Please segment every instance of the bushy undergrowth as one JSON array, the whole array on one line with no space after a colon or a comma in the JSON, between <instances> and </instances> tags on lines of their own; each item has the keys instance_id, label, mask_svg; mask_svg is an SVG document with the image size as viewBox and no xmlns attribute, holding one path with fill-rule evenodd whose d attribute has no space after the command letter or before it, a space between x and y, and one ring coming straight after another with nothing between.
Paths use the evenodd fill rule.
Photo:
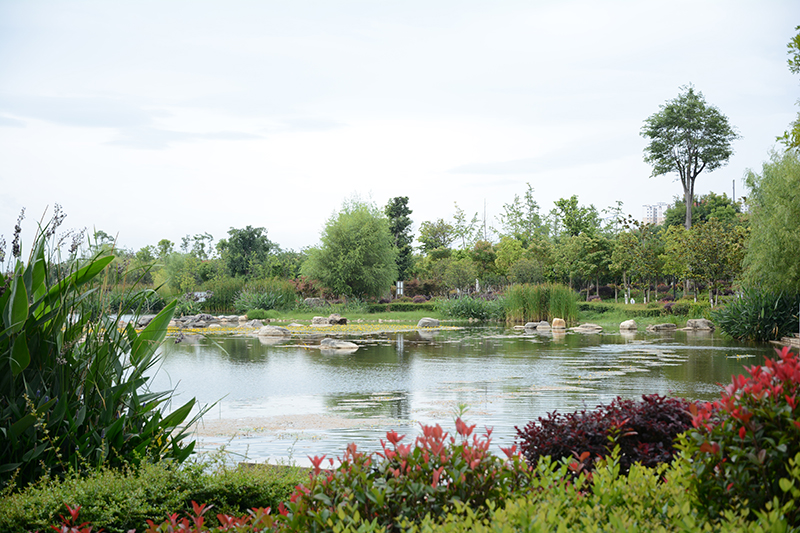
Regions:
<instances>
[{"instance_id":1,"label":"bushy undergrowth","mask_svg":"<svg viewBox=\"0 0 800 533\"><path fill-rule=\"evenodd\" d=\"M744 291L740 298L734 298L724 306L712 312L711 316L717 326L725 333L736 339L763 342L771 340L777 340L798 329L798 306L800 306L800 295L794 295L750 288Z\"/></svg>"},{"instance_id":2,"label":"bushy undergrowth","mask_svg":"<svg viewBox=\"0 0 800 533\"><path fill-rule=\"evenodd\" d=\"M522 429L517 428L520 449L530 464L535 465L542 457L549 456L555 459L566 457L580 457L584 466L590 471L599 459L608 455L613 446L618 446L622 453L619 459L619 465L623 473L627 472L633 464L637 462L650 467L671 461L675 452L673 442L677 435L691 428L690 403L682 399L665 397L656 394L642 396L642 402L617 397L610 405L601 405L593 409L564 414L554 412L529 423Z\"/></svg>"},{"instance_id":3,"label":"bushy undergrowth","mask_svg":"<svg viewBox=\"0 0 800 533\"><path fill-rule=\"evenodd\" d=\"M266 311L274 309L281 310L294 307L296 298L295 288L293 284L286 280L277 279L261 280L247 283L234 300L234 307L237 312L247 312L248 310L261 309Z\"/></svg>"},{"instance_id":4,"label":"bushy undergrowth","mask_svg":"<svg viewBox=\"0 0 800 533\"><path fill-rule=\"evenodd\" d=\"M108 312L121 314L130 313L141 314L156 313L164 308L166 304L162 296L152 289L140 289L120 288L108 292L105 297L106 299L106 308Z\"/></svg>"},{"instance_id":5,"label":"bushy undergrowth","mask_svg":"<svg viewBox=\"0 0 800 533\"><path fill-rule=\"evenodd\" d=\"M435 304L435 310L439 312L446 317L464 319L488 320L492 319L501 321L504 317L504 307L503 300L498 298L493 299L480 297L466 296L462 296L457 298L445 298L437 300Z\"/></svg>"},{"instance_id":6,"label":"bushy undergrowth","mask_svg":"<svg viewBox=\"0 0 800 533\"><path fill-rule=\"evenodd\" d=\"M133 529L143 531L147 519L160 523L167 515L192 513L191 501L200 501L214 506L214 513L208 516L207 523L213 526L218 523L215 514L242 515L253 507L278 507L281 502L287 501L297 485L308 480L307 470L293 467L263 467L243 468L205 467L199 464L178 467L164 463L117 470L102 469L81 475L71 474L62 480L44 479L20 492L5 494L0 499L0 533L14 533L25 531L47 530L60 514L67 515L64 504L81 508L80 520L91 522L96 532L101 527L109 533L122 533Z\"/></svg>"},{"instance_id":7,"label":"bushy undergrowth","mask_svg":"<svg viewBox=\"0 0 800 533\"><path fill-rule=\"evenodd\" d=\"M786 347L780 352L777 360L767 359L763 366L754 366L748 369L748 378L742 375L733 378L732 383L724 388L720 400L693 407L693 424L695 429L682 439L682 448L695 458L693 464L693 486L700 500L714 517L731 507L742 506L755 510L765 509L768 504L777 503L794 526L800 526L800 397L800 360Z\"/></svg>"},{"instance_id":8,"label":"bushy undergrowth","mask_svg":"<svg viewBox=\"0 0 800 533\"><path fill-rule=\"evenodd\" d=\"M234 301L246 283L246 279L239 277L220 277L207 281L201 288L209 294L206 299L202 304L203 310L210 313L230 313L235 311Z\"/></svg>"},{"instance_id":9,"label":"bushy undergrowth","mask_svg":"<svg viewBox=\"0 0 800 533\"><path fill-rule=\"evenodd\" d=\"M562 318L570 325L576 323L578 311L577 294L567 287L559 284L541 284L535 285L523 284L510 286L505 292L504 296L505 310L505 318L508 323L520 323L544 321L551 321L555 318Z\"/></svg>"}]
</instances>

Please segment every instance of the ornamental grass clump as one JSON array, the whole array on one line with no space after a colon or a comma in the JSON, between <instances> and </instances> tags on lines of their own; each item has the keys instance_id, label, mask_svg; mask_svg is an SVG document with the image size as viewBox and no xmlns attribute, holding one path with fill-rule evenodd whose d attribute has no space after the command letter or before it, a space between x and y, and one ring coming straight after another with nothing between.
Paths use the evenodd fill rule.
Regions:
<instances>
[{"instance_id":1,"label":"ornamental grass clump","mask_svg":"<svg viewBox=\"0 0 800 533\"><path fill-rule=\"evenodd\" d=\"M765 342L771 340L778 340L792 332L797 331L798 325L798 307L800 307L800 294L792 294L751 288L743 291L741 297L731 300L727 305L711 312L711 317L715 323L725 334L742 341Z\"/></svg>"},{"instance_id":2,"label":"ornamental grass clump","mask_svg":"<svg viewBox=\"0 0 800 533\"><path fill-rule=\"evenodd\" d=\"M513 285L507 289L504 296L505 310L505 319L509 324L545 321L551 321L555 318L562 318L569 324L574 324L577 320L578 307L577 296L570 288L557 284L524 284L520 285Z\"/></svg>"},{"instance_id":3,"label":"ornamental grass clump","mask_svg":"<svg viewBox=\"0 0 800 533\"><path fill-rule=\"evenodd\" d=\"M529 423L522 429L516 428L521 451L531 465L535 465L542 457L549 456L554 459L578 457L587 471L591 471L598 460L609 455L615 445L620 448L619 465L623 473L627 473L634 462L649 467L670 462L675 454L673 443L677 435L691 428L690 402L679 398L669 398L655 394L642 396L642 402L618 397L609 405L599 405L594 409L565 414L554 412Z\"/></svg>"},{"instance_id":4,"label":"ornamental grass clump","mask_svg":"<svg viewBox=\"0 0 800 533\"><path fill-rule=\"evenodd\" d=\"M753 366L747 369L749 377L740 375L732 379L732 383L724 388L719 400L692 407L694 429L681 438L681 446L692 459L693 488L698 498L712 517L720 516L726 509L743 507L755 510L780 509L794 526L800 526L800 411L800 359L786 347L779 352L779 359L766 359L763 366Z\"/></svg>"}]
</instances>

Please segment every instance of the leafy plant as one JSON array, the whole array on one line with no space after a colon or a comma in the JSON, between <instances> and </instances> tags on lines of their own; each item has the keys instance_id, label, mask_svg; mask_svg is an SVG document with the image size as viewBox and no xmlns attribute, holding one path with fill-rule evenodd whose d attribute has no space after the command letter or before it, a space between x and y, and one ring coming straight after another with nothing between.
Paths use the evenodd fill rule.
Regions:
<instances>
[{"instance_id":1,"label":"leafy plant","mask_svg":"<svg viewBox=\"0 0 800 533\"><path fill-rule=\"evenodd\" d=\"M285 309L294 306L295 302L295 289L293 284L285 280L271 279L248 283L237 296L234 301L234 308L239 312L245 312L256 309L268 310L275 309Z\"/></svg>"},{"instance_id":2,"label":"leafy plant","mask_svg":"<svg viewBox=\"0 0 800 533\"><path fill-rule=\"evenodd\" d=\"M436 301L435 307L437 311L448 317L454 318L483 320L496 319L502 319L503 315L503 304L502 300L468 296L462 296L458 298L442 299Z\"/></svg>"},{"instance_id":3,"label":"leafy plant","mask_svg":"<svg viewBox=\"0 0 800 533\"><path fill-rule=\"evenodd\" d=\"M783 292L772 292L754 288L744 289L742 296L733 300L723 307L712 311L711 316L715 323L725 333L736 339L763 342L779 339L793 331L797 328L798 320L797 312L800 305L800 295L793 295Z\"/></svg>"},{"instance_id":4,"label":"leafy plant","mask_svg":"<svg viewBox=\"0 0 800 533\"><path fill-rule=\"evenodd\" d=\"M522 429L516 428L521 450L530 464L535 465L543 456L550 456L555 459L583 456L583 463L589 471L601 457L605 457L614 446L619 446L621 452L619 463L622 472L627 472L634 463L638 462L645 466L655 466L672 460L674 453L673 442L677 435L691 428L690 403L680 398L668 398L655 394L642 396L641 402L617 397L610 405L600 405L594 410L562 414L555 412L549 413L546 418L540 417L537 422L532 421Z\"/></svg>"},{"instance_id":5,"label":"leafy plant","mask_svg":"<svg viewBox=\"0 0 800 533\"><path fill-rule=\"evenodd\" d=\"M728 508L741 506L756 510L765 509L768 504L781 509L794 527L800 525L800 506L796 503L800 494L800 405L800 359L786 347L779 352L779 360L766 359L764 365L749 367L749 378L742 375L732 378L732 383L723 389L720 400L692 407L694 429L682 438L681 446L692 458L694 489L711 516L717 516Z\"/></svg>"},{"instance_id":6,"label":"leafy plant","mask_svg":"<svg viewBox=\"0 0 800 533\"><path fill-rule=\"evenodd\" d=\"M57 256L59 245L53 238L60 219L55 218L36 234L27 264L20 259L21 250L15 246L9 273L0 275L2 326L0 333L0 446L0 480L3 484L26 483L48 473L60 474L70 468L81 469L98 465L117 465L170 458L181 462L192 452L194 443L183 443L188 433L181 427L196 404L194 398L166 416L162 411L171 399L172 391L154 392L147 390L148 376L158 361L156 351L164 337L175 307L174 303L167 306L139 333L130 324L118 330L119 317L96 313L91 307L90 296L110 289L97 280L114 258L110 255L96 255L86 260L60 261Z\"/></svg>"},{"instance_id":7,"label":"leafy plant","mask_svg":"<svg viewBox=\"0 0 800 533\"><path fill-rule=\"evenodd\" d=\"M362 522L391 529L404 520L417 523L427 516L441 516L458 501L480 512L487 512L489 501L501 506L508 495L527 485L530 475L524 461L516 452L516 446L504 450L509 460L498 458L489 451L491 442L490 429L482 436L473 433L475 426L468 426L459 417L456 421L457 437L452 437L439 426L423 426L423 434L417 438L415 444L401 444L404 437L393 431L387 432L387 441L381 441L382 451L371 454L359 452L354 444L349 445L337 468L324 471L323 466L334 467L332 458L325 466L325 456L312 458L314 473L308 484L298 487L287 505L280 507L280 522L293 531L329 530L333 521L346 525Z\"/></svg>"}]
</instances>

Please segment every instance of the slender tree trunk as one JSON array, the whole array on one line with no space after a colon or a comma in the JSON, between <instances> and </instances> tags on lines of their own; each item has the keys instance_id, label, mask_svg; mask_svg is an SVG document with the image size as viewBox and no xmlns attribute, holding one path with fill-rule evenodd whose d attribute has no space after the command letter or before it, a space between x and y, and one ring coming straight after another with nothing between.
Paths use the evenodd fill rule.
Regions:
<instances>
[{"instance_id":1,"label":"slender tree trunk","mask_svg":"<svg viewBox=\"0 0 800 533\"><path fill-rule=\"evenodd\" d=\"M615 281L614 286L614 292L615 304L618 303L618 285Z\"/></svg>"},{"instance_id":2,"label":"slender tree trunk","mask_svg":"<svg viewBox=\"0 0 800 533\"><path fill-rule=\"evenodd\" d=\"M596 275L596 294L598 298L600 297L599 290L599 275L600 274Z\"/></svg>"}]
</instances>

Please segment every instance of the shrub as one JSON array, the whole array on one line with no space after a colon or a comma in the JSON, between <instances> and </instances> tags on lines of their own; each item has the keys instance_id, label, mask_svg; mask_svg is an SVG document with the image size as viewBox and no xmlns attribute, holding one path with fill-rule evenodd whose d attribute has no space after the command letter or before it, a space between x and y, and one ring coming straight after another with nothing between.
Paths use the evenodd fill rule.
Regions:
<instances>
[{"instance_id":1,"label":"shrub","mask_svg":"<svg viewBox=\"0 0 800 533\"><path fill-rule=\"evenodd\" d=\"M732 379L732 383L723 389L720 400L692 407L694 430L683 437L681 447L693 457L694 489L699 499L714 517L730 507L743 506L752 509L765 509L767 504L776 500L794 527L800 525L800 508L795 502L800 501L800 389L800 362L797 356L784 347L778 360L766 359L764 366L754 366L747 369L749 377L741 375Z\"/></svg>"},{"instance_id":2,"label":"shrub","mask_svg":"<svg viewBox=\"0 0 800 533\"><path fill-rule=\"evenodd\" d=\"M413 303L417 303L417 304L421 303L425 303L429 300L423 295L415 295L413 299Z\"/></svg>"},{"instance_id":3,"label":"shrub","mask_svg":"<svg viewBox=\"0 0 800 533\"><path fill-rule=\"evenodd\" d=\"M711 316L715 323L725 333L736 339L763 342L779 339L796 329L798 322L797 311L800 304L800 295L792 295L785 293L776 293L751 288L745 290L740 298L735 299L724 306L711 312Z\"/></svg>"},{"instance_id":4,"label":"shrub","mask_svg":"<svg viewBox=\"0 0 800 533\"><path fill-rule=\"evenodd\" d=\"M672 305L670 309L670 313L674 315L685 316L689 314L691 307L691 303L687 301L682 300L676 302Z\"/></svg>"},{"instance_id":5,"label":"shrub","mask_svg":"<svg viewBox=\"0 0 800 533\"><path fill-rule=\"evenodd\" d=\"M295 305L295 288L292 283L284 280L274 279L269 280L264 280L248 283L236 297L234 301L234 307L237 312L245 312L256 309L268 310L275 309L286 309Z\"/></svg>"},{"instance_id":6,"label":"shrub","mask_svg":"<svg viewBox=\"0 0 800 533\"><path fill-rule=\"evenodd\" d=\"M453 318L466 319L488 320L493 319L502 319L504 310L502 300L468 296L463 296L458 298L442 299L436 301L435 309L445 316Z\"/></svg>"},{"instance_id":7,"label":"shrub","mask_svg":"<svg viewBox=\"0 0 800 533\"><path fill-rule=\"evenodd\" d=\"M100 469L80 475L73 473L60 480L55 479L43 480L20 491L0 498L0 533L16 533L22 531L45 531L61 513L66 516L64 504L81 508L81 521L90 521L97 529L102 528L110 533L123 533L133 529L143 532L146 520L161 521L167 516L176 513L187 514L193 511L192 500L214 505L214 512L206 515L206 522L212 526L218 523L216 514L239 515L254 507L271 507L276 510L280 502L287 501L297 485L308 480L308 470L296 467L262 466L233 468L192 464L180 466L163 462L158 464L143 464L138 468L126 468L119 470Z\"/></svg>"},{"instance_id":8,"label":"shrub","mask_svg":"<svg viewBox=\"0 0 800 533\"><path fill-rule=\"evenodd\" d=\"M212 313L229 313L235 310L234 302L236 297L245 285L245 278L226 277L214 278L203 284L202 289L209 293L202 305L203 310Z\"/></svg>"},{"instance_id":9,"label":"shrub","mask_svg":"<svg viewBox=\"0 0 800 533\"><path fill-rule=\"evenodd\" d=\"M688 402L682 399L668 398L656 394L642 396L642 402L617 397L610 405L601 405L592 411L581 411L567 414L551 413L545 418L540 417L537 422L531 422L521 430L516 428L521 451L530 464L535 465L543 456L550 456L554 459L577 456L589 452L584 465L590 470L598 459L608 455L610 447L617 445L621 448L620 465L622 472L627 472L633 463L638 462L645 466L654 466L671 460L674 454L673 441L677 435L691 427L691 419Z\"/></svg>"},{"instance_id":10,"label":"shrub","mask_svg":"<svg viewBox=\"0 0 800 533\"><path fill-rule=\"evenodd\" d=\"M255 309L246 311L246 318L249 320L254 320L275 319L279 318L278 312L274 310L267 311L260 309Z\"/></svg>"},{"instance_id":11,"label":"shrub","mask_svg":"<svg viewBox=\"0 0 800 533\"><path fill-rule=\"evenodd\" d=\"M22 252L15 247L10 273L0 275L0 309L4 328L0 333L0 446L0 484L23 484L49 473L59 475L68 470L166 459L183 460L192 453L194 442L185 443L188 432L182 427L195 403L194 398L165 416L162 410L172 398L173 391L155 392L146 389L158 361L157 349L164 337L175 307L174 303L167 306L139 333L129 324L123 329L118 328L118 316L94 315L87 297L93 293L101 294L110 289L96 280L113 259L111 255L97 255L85 260L62 261L58 255L61 243L51 241L60 220L55 218L35 236L28 264L19 259Z\"/></svg>"},{"instance_id":12,"label":"shrub","mask_svg":"<svg viewBox=\"0 0 800 533\"><path fill-rule=\"evenodd\" d=\"M363 521L376 526L391 528L402 521L419 522L427 516L440 517L456 503L467 505L483 516L488 510L488 501L500 507L507 497L527 485L530 477L525 463L517 453L515 446L505 450L508 460L497 457L489 451L491 443L490 429L483 436L473 435L475 426L467 426L459 417L456 421L457 437L452 437L439 426L423 426L423 435L418 436L414 445L401 443L404 437L393 431L387 433L387 441L381 441L382 451L371 454L359 452L354 444L349 445L336 469L323 472L322 467L334 465L332 459L325 463L325 456L312 458L314 473L308 484L298 487L287 506L280 508L281 520L293 531L330 530L330 521Z\"/></svg>"}]
</instances>

